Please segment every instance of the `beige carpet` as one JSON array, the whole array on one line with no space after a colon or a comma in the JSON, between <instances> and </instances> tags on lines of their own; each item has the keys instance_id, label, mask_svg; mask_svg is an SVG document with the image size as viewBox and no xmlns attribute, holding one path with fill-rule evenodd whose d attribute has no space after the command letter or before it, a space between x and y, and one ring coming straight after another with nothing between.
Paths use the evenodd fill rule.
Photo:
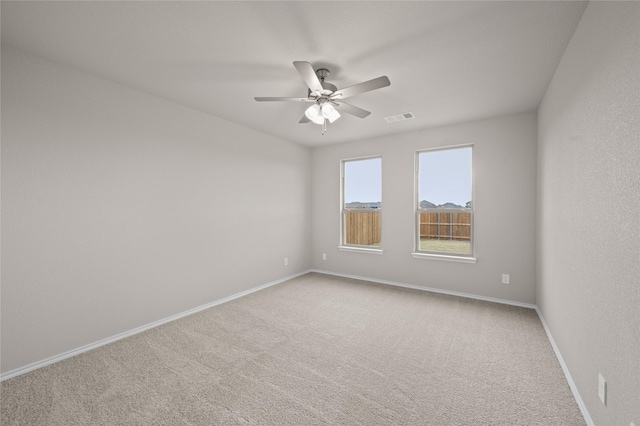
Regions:
<instances>
[{"instance_id":1,"label":"beige carpet","mask_svg":"<svg viewBox=\"0 0 640 426\"><path fill-rule=\"evenodd\" d=\"M2 383L1 388L1 425L222 425L245 424L302 425L325 424L370 425L584 425L584 421L534 310L356 281L317 274L309 274Z\"/></svg>"}]
</instances>

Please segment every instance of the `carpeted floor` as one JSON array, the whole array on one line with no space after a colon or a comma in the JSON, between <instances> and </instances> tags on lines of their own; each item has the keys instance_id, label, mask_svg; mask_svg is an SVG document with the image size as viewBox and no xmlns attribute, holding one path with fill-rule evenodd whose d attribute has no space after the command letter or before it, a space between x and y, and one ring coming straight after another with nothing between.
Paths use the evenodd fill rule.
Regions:
<instances>
[{"instance_id":1,"label":"carpeted floor","mask_svg":"<svg viewBox=\"0 0 640 426\"><path fill-rule=\"evenodd\" d=\"M364 425L579 425L585 424L534 310L315 274L309 274L1 383L1 423L7 425L229 425L238 424L303 425L323 424Z\"/></svg>"}]
</instances>

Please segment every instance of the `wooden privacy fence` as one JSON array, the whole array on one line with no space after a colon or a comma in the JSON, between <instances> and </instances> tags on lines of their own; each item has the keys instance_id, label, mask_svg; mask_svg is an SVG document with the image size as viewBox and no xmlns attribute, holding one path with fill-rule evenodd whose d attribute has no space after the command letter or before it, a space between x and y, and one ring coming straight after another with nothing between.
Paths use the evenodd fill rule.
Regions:
<instances>
[{"instance_id":1,"label":"wooden privacy fence","mask_svg":"<svg viewBox=\"0 0 640 426\"><path fill-rule=\"evenodd\" d=\"M375 245L380 244L381 238L381 220L380 222L381 213L368 211L363 212L355 211L345 211L345 240L346 244L361 245Z\"/></svg>"},{"instance_id":2,"label":"wooden privacy fence","mask_svg":"<svg viewBox=\"0 0 640 426\"><path fill-rule=\"evenodd\" d=\"M420 238L439 239L462 240L470 240L471 232L471 213L461 212L420 212Z\"/></svg>"},{"instance_id":3,"label":"wooden privacy fence","mask_svg":"<svg viewBox=\"0 0 640 426\"><path fill-rule=\"evenodd\" d=\"M471 240L471 213L463 212L420 212L420 238L456 240ZM352 245L376 245L381 243L381 211L365 211L349 210L345 213L345 243Z\"/></svg>"}]
</instances>

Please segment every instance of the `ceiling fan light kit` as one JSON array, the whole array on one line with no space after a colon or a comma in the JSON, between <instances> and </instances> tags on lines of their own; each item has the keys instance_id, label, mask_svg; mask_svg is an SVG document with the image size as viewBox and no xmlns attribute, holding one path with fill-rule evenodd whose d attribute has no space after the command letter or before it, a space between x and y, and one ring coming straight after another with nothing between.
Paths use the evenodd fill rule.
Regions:
<instances>
[{"instance_id":1,"label":"ceiling fan light kit","mask_svg":"<svg viewBox=\"0 0 640 426\"><path fill-rule=\"evenodd\" d=\"M309 107L305 112L306 117L311 121L316 124L323 125L325 119L332 123L336 120L341 116L339 112L331 105L331 103L325 101L321 103L316 103Z\"/></svg>"},{"instance_id":2,"label":"ceiling fan light kit","mask_svg":"<svg viewBox=\"0 0 640 426\"><path fill-rule=\"evenodd\" d=\"M308 87L308 96L304 98L276 97L256 97L255 101L285 101L310 102L314 103L307 109L299 123L313 122L322 126L322 135L325 135L327 122L332 123L341 116L340 112L347 113L362 118L368 116L370 112L342 101L342 99L361 93L389 86L390 82L387 76L383 76L339 90L335 85L325 82L325 78L329 75L329 70L322 68L314 71L310 63L302 61L294 61L293 65L301 75Z\"/></svg>"}]
</instances>

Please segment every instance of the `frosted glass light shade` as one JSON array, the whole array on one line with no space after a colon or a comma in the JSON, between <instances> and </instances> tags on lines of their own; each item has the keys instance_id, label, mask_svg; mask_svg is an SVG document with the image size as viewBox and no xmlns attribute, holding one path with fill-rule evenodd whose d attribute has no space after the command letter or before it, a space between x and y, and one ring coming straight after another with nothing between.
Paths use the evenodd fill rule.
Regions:
<instances>
[{"instance_id":1,"label":"frosted glass light shade","mask_svg":"<svg viewBox=\"0 0 640 426\"><path fill-rule=\"evenodd\" d=\"M340 115L338 111L329 103L324 103L326 104L323 104L321 109L323 117L329 120L330 123L332 123L340 117Z\"/></svg>"},{"instance_id":2,"label":"frosted glass light shade","mask_svg":"<svg viewBox=\"0 0 640 426\"><path fill-rule=\"evenodd\" d=\"M324 124L324 117L323 117L320 105L316 104L314 104L308 108L305 112L306 117L314 123L320 125Z\"/></svg>"}]
</instances>

